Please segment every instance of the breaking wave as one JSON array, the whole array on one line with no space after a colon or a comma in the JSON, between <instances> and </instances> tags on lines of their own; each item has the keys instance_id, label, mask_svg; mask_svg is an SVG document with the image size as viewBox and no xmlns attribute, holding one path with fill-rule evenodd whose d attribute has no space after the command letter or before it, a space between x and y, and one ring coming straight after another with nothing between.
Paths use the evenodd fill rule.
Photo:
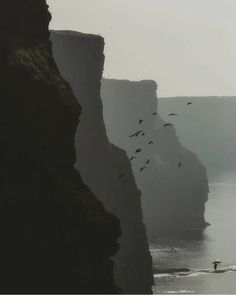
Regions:
<instances>
[{"instance_id":1,"label":"breaking wave","mask_svg":"<svg viewBox=\"0 0 236 295\"><path fill-rule=\"evenodd\" d=\"M210 269L193 269L183 268L175 269L177 268L167 269L156 269L156 272L154 268L154 277L157 278L166 278L170 277L174 278L193 277L201 275L220 274L229 272L233 272L236 271L236 265L231 265L226 267L215 270L217 271Z\"/></svg>"}]
</instances>

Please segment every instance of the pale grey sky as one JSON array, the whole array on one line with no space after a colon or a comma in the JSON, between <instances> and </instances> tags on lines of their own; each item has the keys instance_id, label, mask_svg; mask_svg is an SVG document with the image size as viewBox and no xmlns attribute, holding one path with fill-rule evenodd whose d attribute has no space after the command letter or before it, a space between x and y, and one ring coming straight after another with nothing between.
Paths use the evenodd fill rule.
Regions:
<instances>
[{"instance_id":1,"label":"pale grey sky","mask_svg":"<svg viewBox=\"0 0 236 295\"><path fill-rule=\"evenodd\" d=\"M104 73L105 77L134 80L149 79L156 80L159 85L158 96L203 95L236 95L236 0L48 0L53 18L50 28L57 29L69 29L89 33L101 34L105 39L105 51L106 59Z\"/></svg>"}]
</instances>

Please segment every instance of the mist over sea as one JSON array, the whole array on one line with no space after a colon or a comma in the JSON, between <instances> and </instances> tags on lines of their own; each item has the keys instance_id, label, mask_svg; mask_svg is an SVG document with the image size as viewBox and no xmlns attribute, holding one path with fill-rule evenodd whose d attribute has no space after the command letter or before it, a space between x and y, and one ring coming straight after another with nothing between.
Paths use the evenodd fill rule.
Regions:
<instances>
[{"instance_id":1,"label":"mist over sea","mask_svg":"<svg viewBox=\"0 0 236 295\"><path fill-rule=\"evenodd\" d=\"M183 268L189 268L191 271L184 273L170 274L166 273L154 275L156 284L153 288L154 293L206 293L214 293L223 294L236 293L236 225L235 221L236 217L235 211L236 205L236 173L225 173L210 183L210 190L209 199L206 205L206 210L205 214L206 220L212 224L206 229L202 235L197 234L188 239L178 238L180 239L160 239L155 244L151 244L150 247L154 262L154 267L156 266L160 269ZM218 257L222 262L218 268L224 272L217 273L213 273L213 269L212 262Z\"/></svg>"}]
</instances>

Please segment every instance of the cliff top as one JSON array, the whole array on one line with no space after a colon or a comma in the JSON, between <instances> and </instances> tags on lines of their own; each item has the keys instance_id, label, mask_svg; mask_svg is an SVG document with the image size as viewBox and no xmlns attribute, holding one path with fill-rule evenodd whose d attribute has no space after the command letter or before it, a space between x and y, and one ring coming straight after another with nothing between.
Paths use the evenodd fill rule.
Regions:
<instances>
[{"instance_id":1,"label":"cliff top","mask_svg":"<svg viewBox=\"0 0 236 295\"><path fill-rule=\"evenodd\" d=\"M156 81L150 79L146 79L142 80L134 81L127 79L111 79L103 78L103 82L106 83L106 82L111 83L115 83L117 85L123 84L136 85L134 86L142 85L142 86L146 85L150 87L158 88L158 83L157 85Z\"/></svg>"},{"instance_id":2,"label":"cliff top","mask_svg":"<svg viewBox=\"0 0 236 295\"><path fill-rule=\"evenodd\" d=\"M52 33L65 36L68 37L79 39L83 39L83 41L87 39L88 40L94 40L98 41L99 40L103 42L104 42L104 38L102 36L94 34L83 33L71 30L51 30Z\"/></svg>"}]
</instances>

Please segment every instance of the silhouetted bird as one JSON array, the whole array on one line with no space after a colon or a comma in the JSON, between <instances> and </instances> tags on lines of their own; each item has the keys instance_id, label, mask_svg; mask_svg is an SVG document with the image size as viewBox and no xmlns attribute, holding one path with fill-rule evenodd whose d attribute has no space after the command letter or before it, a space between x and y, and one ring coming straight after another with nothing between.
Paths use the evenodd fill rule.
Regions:
<instances>
[{"instance_id":1,"label":"silhouetted bird","mask_svg":"<svg viewBox=\"0 0 236 295\"><path fill-rule=\"evenodd\" d=\"M143 166L140 170L141 173L146 167L147 166Z\"/></svg>"},{"instance_id":2,"label":"silhouetted bird","mask_svg":"<svg viewBox=\"0 0 236 295\"><path fill-rule=\"evenodd\" d=\"M137 158L133 156L130 158L130 163L133 159Z\"/></svg>"},{"instance_id":3,"label":"silhouetted bird","mask_svg":"<svg viewBox=\"0 0 236 295\"><path fill-rule=\"evenodd\" d=\"M169 123L167 123L163 125L164 127L173 126L173 124Z\"/></svg>"},{"instance_id":4,"label":"silhouetted bird","mask_svg":"<svg viewBox=\"0 0 236 295\"><path fill-rule=\"evenodd\" d=\"M149 164L150 162L150 160L148 160L147 159L146 164Z\"/></svg>"},{"instance_id":5,"label":"silhouetted bird","mask_svg":"<svg viewBox=\"0 0 236 295\"><path fill-rule=\"evenodd\" d=\"M178 165L179 168L181 168L182 162L180 161Z\"/></svg>"},{"instance_id":6,"label":"silhouetted bird","mask_svg":"<svg viewBox=\"0 0 236 295\"><path fill-rule=\"evenodd\" d=\"M136 150L135 153L139 153L143 150L140 148Z\"/></svg>"},{"instance_id":7,"label":"silhouetted bird","mask_svg":"<svg viewBox=\"0 0 236 295\"><path fill-rule=\"evenodd\" d=\"M142 135L143 137L145 134L145 132L143 132Z\"/></svg>"},{"instance_id":8,"label":"silhouetted bird","mask_svg":"<svg viewBox=\"0 0 236 295\"><path fill-rule=\"evenodd\" d=\"M141 130L142 131L138 131L128 137L135 137L136 136L137 137L140 133L144 132Z\"/></svg>"},{"instance_id":9,"label":"silhouetted bird","mask_svg":"<svg viewBox=\"0 0 236 295\"><path fill-rule=\"evenodd\" d=\"M178 114L174 113L170 113L169 116L178 116Z\"/></svg>"},{"instance_id":10,"label":"silhouetted bird","mask_svg":"<svg viewBox=\"0 0 236 295\"><path fill-rule=\"evenodd\" d=\"M123 178L125 175L124 174L120 174L119 177L119 179Z\"/></svg>"},{"instance_id":11,"label":"silhouetted bird","mask_svg":"<svg viewBox=\"0 0 236 295\"><path fill-rule=\"evenodd\" d=\"M192 105L192 102L188 102L187 105Z\"/></svg>"},{"instance_id":12,"label":"silhouetted bird","mask_svg":"<svg viewBox=\"0 0 236 295\"><path fill-rule=\"evenodd\" d=\"M155 112L151 115L159 115L157 114L159 113Z\"/></svg>"},{"instance_id":13,"label":"silhouetted bird","mask_svg":"<svg viewBox=\"0 0 236 295\"><path fill-rule=\"evenodd\" d=\"M139 123L140 125L143 121L141 118L139 121Z\"/></svg>"},{"instance_id":14,"label":"silhouetted bird","mask_svg":"<svg viewBox=\"0 0 236 295\"><path fill-rule=\"evenodd\" d=\"M149 141L148 144L150 145L155 143L153 141Z\"/></svg>"}]
</instances>

